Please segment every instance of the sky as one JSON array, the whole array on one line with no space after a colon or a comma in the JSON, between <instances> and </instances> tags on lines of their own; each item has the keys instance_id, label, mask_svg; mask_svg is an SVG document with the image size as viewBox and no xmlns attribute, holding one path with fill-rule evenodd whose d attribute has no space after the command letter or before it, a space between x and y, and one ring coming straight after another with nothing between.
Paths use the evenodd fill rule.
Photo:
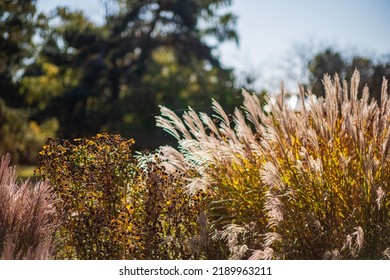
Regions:
<instances>
[{"instance_id":1,"label":"sky","mask_svg":"<svg viewBox=\"0 0 390 280\"><path fill-rule=\"evenodd\" d=\"M229 9L238 16L237 28L240 39L239 46L232 43L224 43L219 47L217 52L224 66L234 68L239 76L249 72L257 78L256 85L257 89L265 88L271 91L277 91L282 81L289 87L295 87L300 80L304 82L305 76L299 65L298 53L302 56L307 56L319 49L330 45L346 53L367 55L371 57L382 57L390 54L390 1L385 0L262 0L233 0L233 5ZM60 5L84 10L90 19L100 24L103 20L103 10L99 0L38 0L38 10L47 12Z\"/></svg>"}]
</instances>

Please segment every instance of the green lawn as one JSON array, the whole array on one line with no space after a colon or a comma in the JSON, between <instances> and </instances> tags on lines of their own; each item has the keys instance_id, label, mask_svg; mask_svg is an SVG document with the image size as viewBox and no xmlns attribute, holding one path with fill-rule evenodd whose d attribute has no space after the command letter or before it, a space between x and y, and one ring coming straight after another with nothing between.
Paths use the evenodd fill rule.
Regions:
<instances>
[{"instance_id":1,"label":"green lawn","mask_svg":"<svg viewBox=\"0 0 390 280\"><path fill-rule=\"evenodd\" d=\"M17 175L19 179L25 180L29 178L33 181L35 182L38 179L35 175L34 177L34 172L35 166L18 166L16 167L17 171Z\"/></svg>"}]
</instances>

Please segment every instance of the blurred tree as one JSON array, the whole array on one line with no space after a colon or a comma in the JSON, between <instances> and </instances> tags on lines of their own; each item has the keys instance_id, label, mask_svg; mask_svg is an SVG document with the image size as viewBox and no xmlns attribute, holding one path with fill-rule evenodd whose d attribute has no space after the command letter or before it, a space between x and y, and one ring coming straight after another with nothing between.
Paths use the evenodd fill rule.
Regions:
<instances>
[{"instance_id":1,"label":"blurred tree","mask_svg":"<svg viewBox=\"0 0 390 280\"><path fill-rule=\"evenodd\" d=\"M58 8L51 20L52 24L43 37L43 47L39 57L24 77L25 88L30 89L45 76L44 88L28 93L30 100L40 108L35 116L38 121L56 115L60 122L60 136L70 138L91 135L101 131L116 133L137 138L137 143L154 146L161 144L156 137L154 116L158 113L158 105L165 105L178 109L185 109L188 104L197 107L207 106L211 97L231 107L234 101L233 95L234 91L232 71L221 66L214 52L218 43L227 40L238 40L235 29L236 17L224 8L232 3L228 0L158 0L150 1L130 0L102 1L106 9L106 24L97 26L89 21L81 12L75 12L65 8Z\"/></svg>"},{"instance_id":2,"label":"blurred tree","mask_svg":"<svg viewBox=\"0 0 390 280\"><path fill-rule=\"evenodd\" d=\"M313 93L319 96L324 96L324 89L322 83L322 81L324 74L328 74L332 76L337 73L342 79L350 80L355 69L359 70L360 74L360 87L359 92L362 93L362 88L366 85L370 88L371 98L375 98L380 103L380 94L383 77L390 78L390 60L384 59L377 63L375 63L373 59L357 55L354 56L350 59L343 57L341 53L330 48L328 48L323 51L318 53L311 59L307 63L309 71L309 85L311 86Z\"/></svg>"},{"instance_id":3,"label":"blurred tree","mask_svg":"<svg viewBox=\"0 0 390 280\"><path fill-rule=\"evenodd\" d=\"M93 34L98 34L98 28L92 23L87 20L82 12L77 11L72 12L65 8L58 8L46 17L46 28L42 30L37 44L38 53L36 59L26 69L21 81L21 94L23 95L25 104L32 109L32 119L38 122L41 122L54 117L60 121L62 131L78 125L77 119L73 120L70 118L64 119L64 116L72 116L76 106L77 100L82 100L83 96L76 92L83 74L83 70L79 65L82 58L82 53L88 45L89 36L95 36ZM63 123L66 119L70 123ZM88 60L83 63L87 64ZM85 44L84 49L82 44Z\"/></svg>"},{"instance_id":4,"label":"blurred tree","mask_svg":"<svg viewBox=\"0 0 390 280\"><path fill-rule=\"evenodd\" d=\"M22 93L22 87L21 79L35 54L35 50L36 46L33 40L34 35L45 28L45 16L41 14L36 14L36 1L30 0L18 1L20 0L5 0L0 2L0 86L1 90L0 101L0 154L10 153L13 159L16 163L29 164L36 162L36 156L47 137L53 137L58 126L56 119L50 118L38 123L32 119L33 106L29 106L28 100Z\"/></svg>"},{"instance_id":5,"label":"blurred tree","mask_svg":"<svg viewBox=\"0 0 390 280\"><path fill-rule=\"evenodd\" d=\"M360 72L360 76L361 80L360 85L360 92L362 92L361 90L366 84L370 91L370 96L376 99L380 104L381 98L381 90L383 78L390 79L390 60L386 61L384 60L379 63L375 63L372 59L360 56L355 56L350 64L346 70L346 76L347 80L350 80L352 76L355 69L358 69Z\"/></svg>"},{"instance_id":6,"label":"blurred tree","mask_svg":"<svg viewBox=\"0 0 390 280\"><path fill-rule=\"evenodd\" d=\"M332 76L337 72L341 78L345 78L345 63L340 53L334 51L330 48L328 48L324 51L317 54L309 61L307 66L310 72L309 82L311 86L313 93L319 96L324 96L324 90L323 86L322 81L324 74L328 74Z\"/></svg>"},{"instance_id":7,"label":"blurred tree","mask_svg":"<svg viewBox=\"0 0 390 280\"><path fill-rule=\"evenodd\" d=\"M3 155L9 152L13 157L13 162L20 164L36 164L38 159L37 156L47 138L56 136L56 132L58 128L58 121L54 118L48 119L43 122L38 124L37 122L30 119L29 111L22 108L17 108L7 107L4 102L0 97L0 154Z\"/></svg>"},{"instance_id":8,"label":"blurred tree","mask_svg":"<svg viewBox=\"0 0 390 280\"><path fill-rule=\"evenodd\" d=\"M35 5L35 1L31 1L6 0L0 2L0 87L2 90L1 98L6 102L8 106L20 106L21 100L18 95L18 85L16 81L27 59L31 56L33 43L32 42L32 38L35 28L34 16L36 11Z\"/></svg>"}]
</instances>

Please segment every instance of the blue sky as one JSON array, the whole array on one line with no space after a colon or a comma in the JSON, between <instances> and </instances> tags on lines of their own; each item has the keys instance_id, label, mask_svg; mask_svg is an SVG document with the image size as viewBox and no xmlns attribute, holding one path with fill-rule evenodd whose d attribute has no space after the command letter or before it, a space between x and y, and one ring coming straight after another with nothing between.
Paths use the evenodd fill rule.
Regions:
<instances>
[{"instance_id":1,"label":"blue sky","mask_svg":"<svg viewBox=\"0 0 390 280\"><path fill-rule=\"evenodd\" d=\"M298 65L299 61L295 61L297 46L304 45L305 51L300 55L309 55L318 48L330 45L349 53L358 53L378 57L390 54L390 1L386 0L286 0L233 0L233 4L230 9L239 17L238 24L238 31L240 38L240 46L225 42L219 49L219 54L224 65L236 68L238 73L245 72L253 72L258 79L257 88L267 88L272 91L277 89L282 79L287 85L296 84L296 80L304 79ZM38 0L38 9L48 11L59 5L64 5L84 10L93 21L101 22L103 17L103 11L99 0Z\"/></svg>"},{"instance_id":2,"label":"blue sky","mask_svg":"<svg viewBox=\"0 0 390 280\"><path fill-rule=\"evenodd\" d=\"M309 49L331 45L342 50L376 56L390 54L390 1L384 0L329 0L325 1L313 0L274 0L270 1L264 0L235 0L233 10L240 18L238 24L238 30L241 40L239 50L230 45L222 46L221 50L222 60L241 69L249 66L259 73L261 83L273 88L278 87L281 80L296 79L301 79L299 72L288 77L285 70L293 63L294 47L303 44Z\"/></svg>"}]
</instances>

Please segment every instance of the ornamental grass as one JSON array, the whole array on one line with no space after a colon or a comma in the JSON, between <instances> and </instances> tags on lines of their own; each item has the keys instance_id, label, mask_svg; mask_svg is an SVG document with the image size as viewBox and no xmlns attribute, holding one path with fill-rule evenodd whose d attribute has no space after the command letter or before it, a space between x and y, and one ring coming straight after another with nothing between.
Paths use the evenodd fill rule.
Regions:
<instances>
[{"instance_id":1,"label":"ornamental grass","mask_svg":"<svg viewBox=\"0 0 390 280\"><path fill-rule=\"evenodd\" d=\"M311 91L306 92L300 87L301 106L299 110L293 109L285 102L283 90L274 103L268 98L269 113L265 113L258 96L243 92L244 103L241 109L237 108L232 116L227 115L217 102L213 101L214 115L198 114L190 108L181 118L166 107L161 107L161 115L157 119L157 124L178 139L178 150L168 146L160 148L171 168L181 170L186 174L192 174L186 187L189 191L203 190L212 193L206 215L213 238L223 244L230 259L382 259L390 257L390 158L389 154L390 140L390 103L387 87L387 79L383 81L380 103L369 99L369 89L365 87L362 93L358 92L359 74L356 70L349 85L337 77L324 76L325 97L319 99Z\"/></svg>"}]
</instances>

